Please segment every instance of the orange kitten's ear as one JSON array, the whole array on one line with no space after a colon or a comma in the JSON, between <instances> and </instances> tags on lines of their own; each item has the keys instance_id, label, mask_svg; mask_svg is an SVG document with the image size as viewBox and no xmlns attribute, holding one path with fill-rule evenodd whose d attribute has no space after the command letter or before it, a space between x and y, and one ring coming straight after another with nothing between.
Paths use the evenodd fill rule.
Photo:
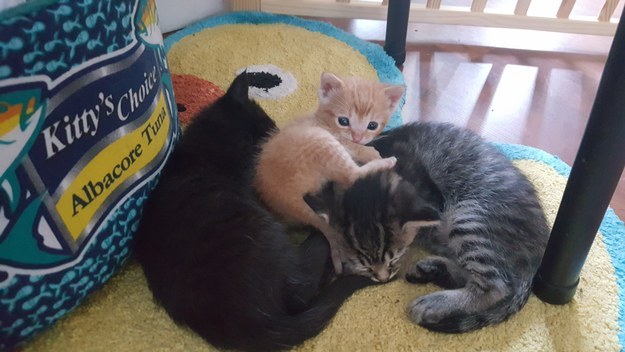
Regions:
<instances>
[{"instance_id":1,"label":"orange kitten's ear","mask_svg":"<svg viewBox=\"0 0 625 352\"><path fill-rule=\"evenodd\" d=\"M391 86L388 86L383 90L385 94L389 100L390 105L389 106L389 110L394 111L397 107L401 98L404 94L405 90L404 86L393 85L389 85Z\"/></svg>"},{"instance_id":2,"label":"orange kitten's ear","mask_svg":"<svg viewBox=\"0 0 625 352\"><path fill-rule=\"evenodd\" d=\"M328 98L329 94L332 90L336 90L341 88L344 84L342 80L337 76L331 73L325 72L321 74L321 82L319 92L319 99L322 101Z\"/></svg>"}]
</instances>

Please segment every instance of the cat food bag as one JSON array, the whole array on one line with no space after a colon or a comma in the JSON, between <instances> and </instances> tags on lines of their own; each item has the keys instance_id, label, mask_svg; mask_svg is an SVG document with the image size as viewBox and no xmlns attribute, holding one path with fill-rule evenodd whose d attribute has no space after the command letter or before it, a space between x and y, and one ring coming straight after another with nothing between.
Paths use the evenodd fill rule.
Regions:
<instances>
[{"instance_id":1,"label":"cat food bag","mask_svg":"<svg viewBox=\"0 0 625 352\"><path fill-rule=\"evenodd\" d=\"M35 0L0 11L0 350L11 348L50 325L73 309L89 294L103 285L128 257L143 205L176 141L180 130L169 71L156 16L155 0Z\"/></svg>"}]
</instances>

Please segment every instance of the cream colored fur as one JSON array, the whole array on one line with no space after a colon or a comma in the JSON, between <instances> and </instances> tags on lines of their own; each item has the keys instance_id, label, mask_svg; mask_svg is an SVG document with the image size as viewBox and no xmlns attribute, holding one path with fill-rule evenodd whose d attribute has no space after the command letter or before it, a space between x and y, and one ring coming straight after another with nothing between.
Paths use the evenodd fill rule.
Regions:
<instances>
[{"instance_id":1,"label":"cream colored fur","mask_svg":"<svg viewBox=\"0 0 625 352\"><path fill-rule=\"evenodd\" d=\"M333 181L347 187L360 177L370 172L392 168L397 160L393 157L382 159L374 148L363 145L369 142L383 130L397 106L404 91L403 87L370 81L356 77L339 77L325 72L321 78L319 93L319 105L316 111L296 119L268 139L260 153L255 183L256 188L266 205L286 221L294 223L301 223L314 226L324 233L332 249L332 259L337 273L342 273L342 236L335 233L323 218L319 217L306 203L303 198L306 193L317 193L325 182ZM349 118L349 126L343 126L338 122L339 117ZM375 129L367 129L371 122L378 125Z\"/></svg>"}]
</instances>

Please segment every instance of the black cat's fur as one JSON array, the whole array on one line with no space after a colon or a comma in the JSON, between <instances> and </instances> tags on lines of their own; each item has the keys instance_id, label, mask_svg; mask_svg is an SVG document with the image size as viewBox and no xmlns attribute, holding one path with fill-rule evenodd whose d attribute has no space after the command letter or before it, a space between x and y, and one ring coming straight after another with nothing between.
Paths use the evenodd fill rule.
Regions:
<instances>
[{"instance_id":1,"label":"black cat's fur","mask_svg":"<svg viewBox=\"0 0 625 352\"><path fill-rule=\"evenodd\" d=\"M326 286L328 279L333 273L329 259L329 246L321 234L313 234L299 247L292 243L284 227L260 204L251 185L259 145L275 127L274 123L257 104L248 98L247 74L241 74L234 81L226 94L199 114L186 130L164 170L158 184L146 204L135 244L136 258L142 266L154 298L176 322L189 327L210 343L219 347L246 350L274 350L292 347L319 333L336 313L343 302L356 290L372 283L364 277L343 277Z\"/></svg>"}]
</instances>

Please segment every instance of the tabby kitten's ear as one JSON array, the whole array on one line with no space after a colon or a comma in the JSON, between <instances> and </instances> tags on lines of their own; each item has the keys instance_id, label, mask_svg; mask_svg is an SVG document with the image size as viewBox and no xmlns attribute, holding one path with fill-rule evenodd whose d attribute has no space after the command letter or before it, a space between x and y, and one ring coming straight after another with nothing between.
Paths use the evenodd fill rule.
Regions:
<instances>
[{"instance_id":1,"label":"tabby kitten's ear","mask_svg":"<svg viewBox=\"0 0 625 352\"><path fill-rule=\"evenodd\" d=\"M321 82L318 94L321 102L326 101L329 97L331 91L339 89L343 87L344 83L339 77L331 73L325 72L321 74Z\"/></svg>"},{"instance_id":2,"label":"tabby kitten's ear","mask_svg":"<svg viewBox=\"0 0 625 352\"><path fill-rule=\"evenodd\" d=\"M316 194L312 194L308 193L304 196L304 200L312 210L322 218L329 224L331 209L331 205L335 203L336 194L335 190L335 186L333 182L327 182L323 187L321 191Z\"/></svg>"},{"instance_id":3,"label":"tabby kitten's ear","mask_svg":"<svg viewBox=\"0 0 625 352\"><path fill-rule=\"evenodd\" d=\"M244 71L238 75L233 81L225 94L232 99L239 102L245 102L249 100L249 92L248 94L249 86L249 80L247 72Z\"/></svg>"},{"instance_id":4,"label":"tabby kitten's ear","mask_svg":"<svg viewBox=\"0 0 625 352\"><path fill-rule=\"evenodd\" d=\"M392 204L393 210L398 217L402 232L399 238L396 239L406 246L412 243L419 228L430 226L437 226L440 222L440 213L435 207L420 196L412 185L405 181L401 181L393 194Z\"/></svg>"},{"instance_id":5,"label":"tabby kitten's ear","mask_svg":"<svg viewBox=\"0 0 625 352\"><path fill-rule=\"evenodd\" d=\"M404 86L394 85L388 85L383 91L388 99L389 103L388 107L390 111L394 111L397 107L405 91L405 87Z\"/></svg>"}]
</instances>

